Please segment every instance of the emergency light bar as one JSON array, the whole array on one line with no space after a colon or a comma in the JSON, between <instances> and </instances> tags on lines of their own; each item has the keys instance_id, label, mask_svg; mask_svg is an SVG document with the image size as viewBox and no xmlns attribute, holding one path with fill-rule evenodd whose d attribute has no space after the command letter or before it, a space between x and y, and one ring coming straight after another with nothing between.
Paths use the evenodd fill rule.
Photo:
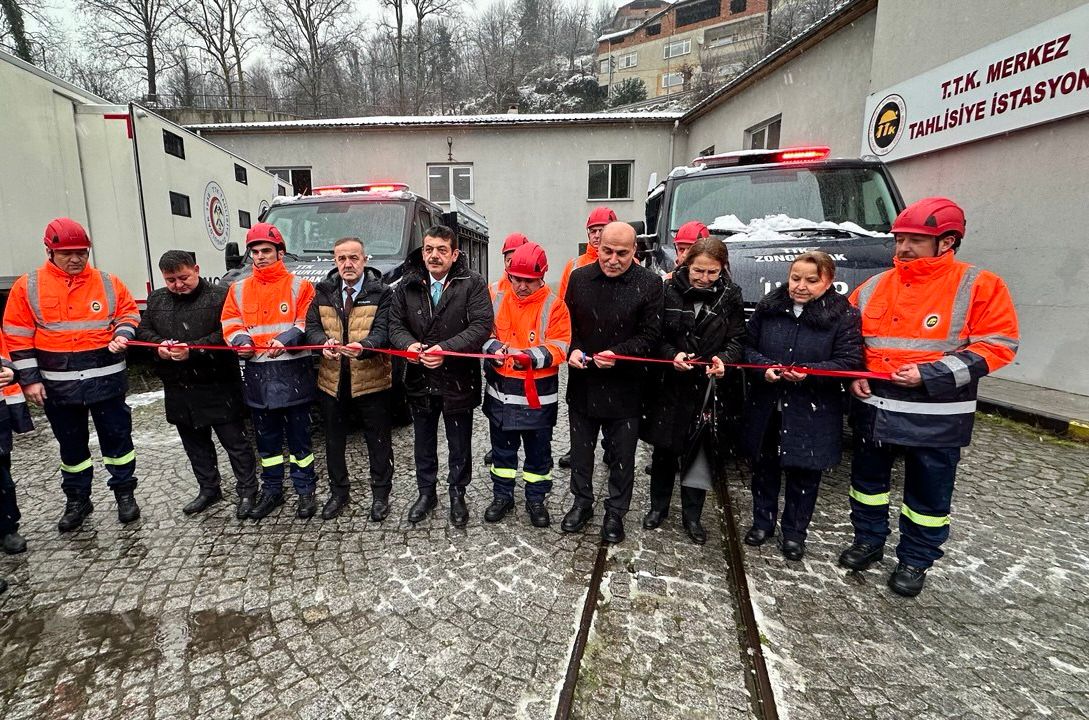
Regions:
<instances>
[{"instance_id":1,"label":"emergency light bar","mask_svg":"<svg viewBox=\"0 0 1089 720\"><path fill-rule=\"evenodd\" d=\"M826 146L814 146L767 150L762 149L737 151L693 158L692 165L698 167L713 168L748 165L818 161L828 158L830 154L830 148Z\"/></svg>"},{"instance_id":2,"label":"emergency light bar","mask_svg":"<svg viewBox=\"0 0 1089 720\"><path fill-rule=\"evenodd\" d=\"M321 186L313 188L312 194L317 195L331 195L347 193L368 192L393 192L406 191L410 188L407 184L395 182L380 182L375 183Z\"/></svg>"}]
</instances>

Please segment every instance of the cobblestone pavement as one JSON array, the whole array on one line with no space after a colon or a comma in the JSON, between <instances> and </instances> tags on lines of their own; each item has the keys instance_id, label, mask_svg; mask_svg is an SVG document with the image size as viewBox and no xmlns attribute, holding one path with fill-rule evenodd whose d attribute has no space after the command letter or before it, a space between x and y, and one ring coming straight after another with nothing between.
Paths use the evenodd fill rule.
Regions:
<instances>
[{"instance_id":1,"label":"cobblestone pavement","mask_svg":"<svg viewBox=\"0 0 1089 720\"><path fill-rule=\"evenodd\" d=\"M823 484L803 563L786 562L772 542L760 548L745 548L748 578L765 643L764 651L776 690L780 718L982 718L993 720L1036 717L1089 718L1089 497L1089 447L1059 442L1020 426L979 416L974 444L965 451L954 494L951 533L945 556L929 574L926 590L914 600L894 596L884 584L896 561L892 549L897 537L895 521L884 561L864 573L850 573L837 567L838 553L851 542L847 495L849 479L846 462ZM748 477L734 472L729 480L742 531L752 522ZM894 479L892 508L901 505Z\"/></svg>"}]
</instances>

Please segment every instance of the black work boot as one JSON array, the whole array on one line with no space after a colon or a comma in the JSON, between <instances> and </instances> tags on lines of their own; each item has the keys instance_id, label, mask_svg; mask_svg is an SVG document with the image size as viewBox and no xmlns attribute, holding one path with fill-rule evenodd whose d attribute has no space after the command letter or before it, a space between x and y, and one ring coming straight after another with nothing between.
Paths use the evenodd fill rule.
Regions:
<instances>
[{"instance_id":1,"label":"black work boot","mask_svg":"<svg viewBox=\"0 0 1089 720\"><path fill-rule=\"evenodd\" d=\"M606 511L601 531L601 537L604 542L613 544L621 542L625 539L625 533L623 523L623 517L618 513L610 511Z\"/></svg>"},{"instance_id":2,"label":"black work boot","mask_svg":"<svg viewBox=\"0 0 1089 720\"><path fill-rule=\"evenodd\" d=\"M374 496L372 500L370 515L370 519L374 522L381 522L388 516L390 509L388 496Z\"/></svg>"},{"instance_id":3,"label":"black work boot","mask_svg":"<svg viewBox=\"0 0 1089 720\"><path fill-rule=\"evenodd\" d=\"M80 528L84 520L93 510L93 505L89 497L83 497L69 496L67 500L64 513L58 522L58 530L61 532L69 532Z\"/></svg>"},{"instance_id":4,"label":"black work boot","mask_svg":"<svg viewBox=\"0 0 1089 720\"><path fill-rule=\"evenodd\" d=\"M506 514L514 508L514 501L512 497L500 496L496 495L485 511L484 516L485 521L491 523L499 522L504 518Z\"/></svg>"},{"instance_id":5,"label":"black work boot","mask_svg":"<svg viewBox=\"0 0 1089 720\"><path fill-rule=\"evenodd\" d=\"M707 534L701 523L700 518L692 518L682 517L682 524L685 530L692 542L698 545L704 545L707 541Z\"/></svg>"},{"instance_id":6,"label":"black work boot","mask_svg":"<svg viewBox=\"0 0 1089 720\"><path fill-rule=\"evenodd\" d=\"M0 545L5 553L10 555L19 554L25 552L27 548L26 540L15 530L5 535L0 540Z\"/></svg>"},{"instance_id":7,"label":"black work boot","mask_svg":"<svg viewBox=\"0 0 1089 720\"><path fill-rule=\"evenodd\" d=\"M911 566L899 561L895 570L889 575L888 585L895 593L907 597L915 597L922 591L925 582L927 569Z\"/></svg>"},{"instance_id":8,"label":"black work boot","mask_svg":"<svg viewBox=\"0 0 1089 720\"><path fill-rule=\"evenodd\" d=\"M218 502L223 498L220 489L206 489L202 488L194 499L183 508L183 513L187 515L191 515L199 513L203 511L213 504Z\"/></svg>"},{"instance_id":9,"label":"black work boot","mask_svg":"<svg viewBox=\"0 0 1089 720\"><path fill-rule=\"evenodd\" d=\"M308 519L313 517L316 513L316 506L315 493L306 493L298 495L297 511L295 516L299 519Z\"/></svg>"},{"instance_id":10,"label":"black work boot","mask_svg":"<svg viewBox=\"0 0 1089 720\"><path fill-rule=\"evenodd\" d=\"M565 515L561 522L561 528L564 533L573 533L581 531L594 514L592 507L587 507L575 504Z\"/></svg>"},{"instance_id":11,"label":"black work boot","mask_svg":"<svg viewBox=\"0 0 1089 720\"><path fill-rule=\"evenodd\" d=\"M558 464L560 468L566 469L570 469L571 465L571 455L570 450L560 456L558 460Z\"/></svg>"},{"instance_id":12,"label":"black work boot","mask_svg":"<svg viewBox=\"0 0 1089 720\"><path fill-rule=\"evenodd\" d=\"M459 528L463 527L468 523L469 517L469 512L464 497L464 491L460 491L451 495L450 500L450 521L453 526ZM513 507L513 500L511 504Z\"/></svg>"},{"instance_id":13,"label":"black work boot","mask_svg":"<svg viewBox=\"0 0 1089 720\"><path fill-rule=\"evenodd\" d=\"M485 454L483 460L483 464L486 466L491 466L493 462L493 452L489 449Z\"/></svg>"},{"instance_id":14,"label":"black work boot","mask_svg":"<svg viewBox=\"0 0 1089 720\"><path fill-rule=\"evenodd\" d=\"M882 559L884 545L856 542L844 550L839 557L839 566L856 571L864 571L874 563Z\"/></svg>"},{"instance_id":15,"label":"black work boot","mask_svg":"<svg viewBox=\"0 0 1089 720\"><path fill-rule=\"evenodd\" d=\"M337 517L349 503L349 495L338 493L332 493L322 509L321 516L323 520L330 520Z\"/></svg>"},{"instance_id":16,"label":"black work boot","mask_svg":"<svg viewBox=\"0 0 1089 720\"><path fill-rule=\"evenodd\" d=\"M658 528L668 515L668 509L657 509L653 508L645 514L642 524L644 529L651 530Z\"/></svg>"},{"instance_id":17,"label":"black work boot","mask_svg":"<svg viewBox=\"0 0 1089 720\"><path fill-rule=\"evenodd\" d=\"M236 518L242 520L250 517L252 511L255 505L255 498L252 496L240 496L236 506Z\"/></svg>"},{"instance_id":18,"label":"black work boot","mask_svg":"<svg viewBox=\"0 0 1089 720\"><path fill-rule=\"evenodd\" d=\"M115 496L117 504L117 513L118 521L123 524L131 523L140 518L141 512L135 498L133 489L115 490Z\"/></svg>"},{"instance_id":19,"label":"black work boot","mask_svg":"<svg viewBox=\"0 0 1089 720\"><path fill-rule=\"evenodd\" d=\"M257 520L265 518L275 509L284 504L284 500L283 493L272 493L264 490L259 496L256 503L248 516L252 519Z\"/></svg>"},{"instance_id":20,"label":"black work boot","mask_svg":"<svg viewBox=\"0 0 1089 720\"><path fill-rule=\"evenodd\" d=\"M420 491L418 498L411 507L408 514L408 521L412 523L418 523L425 519L437 504L437 495L435 489Z\"/></svg>"},{"instance_id":21,"label":"black work boot","mask_svg":"<svg viewBox=\"0 0 1089 720\"><path fill-rule=\"evenodd\" d=\"M539 528L546 528L550 526L551 521L548 509L542 500L527 500L526 506L526 510L532 525Z\"/></svg>"}]
</instances>

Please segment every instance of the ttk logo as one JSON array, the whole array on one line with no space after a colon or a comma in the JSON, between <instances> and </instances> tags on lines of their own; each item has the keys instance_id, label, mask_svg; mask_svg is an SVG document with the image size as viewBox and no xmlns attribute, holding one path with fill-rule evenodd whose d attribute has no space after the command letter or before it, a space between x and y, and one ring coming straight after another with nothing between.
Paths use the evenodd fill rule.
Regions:
<instances>
[{"instance_id":1,"label":"ttk logo","mask_svg":"<svg viewBox=\"0 0 1089 720\"><path fill-rule=\"evenodd\" d=\"M90 307L93 312L99 312L102 308L102 304L97 300L91 302Z\"/></svg>"},{"instance_id":2,"label":"ttk logo","mask_svg":"<svg viewBox=\"0 0 1089 720\"><path fill-rule=\"evenodd\" d=\"M868 143L871 150L878 156L886 155L893 150L900 138L906 125L905 118L906 106L902 97L896 94L885 97L878 105L870 119L868 126Z\"/></svg>"},{"instance_id":3,"label":"ttk logo","mask_svg":"<svg viewBox=\"0 0 1089 720\"><path fill-rule=\"evenodd\" d=\"M940 320L940 316L936 314L930 314L925 318L924 322L924 326L928 329L933 329L939 324Z\"/></svg>"}]
</instances>

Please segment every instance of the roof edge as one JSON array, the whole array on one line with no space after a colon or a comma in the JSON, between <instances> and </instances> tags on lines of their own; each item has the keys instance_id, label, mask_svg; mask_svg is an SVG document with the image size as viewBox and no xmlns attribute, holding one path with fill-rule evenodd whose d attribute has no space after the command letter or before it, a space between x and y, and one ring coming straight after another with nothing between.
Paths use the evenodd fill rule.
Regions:
<instances>
[{"instance_id":1,"label":"roof edge","mask_svg":"<svg viewBox=\"0 0 1089 720\"><path fill-rule=\"evenodd\" d=\"M324 130L332 131L422 127L463 127L470 126L485 127L542 126L572 123L583 125L624 124L665 124L680 120L684 114L678 110L647 113L577 113L411 116L380 116L263 122L255 123L218 123L185 125L186 129L195 132L214 132L219 133Z\"/></svg>"}]
</instances>

